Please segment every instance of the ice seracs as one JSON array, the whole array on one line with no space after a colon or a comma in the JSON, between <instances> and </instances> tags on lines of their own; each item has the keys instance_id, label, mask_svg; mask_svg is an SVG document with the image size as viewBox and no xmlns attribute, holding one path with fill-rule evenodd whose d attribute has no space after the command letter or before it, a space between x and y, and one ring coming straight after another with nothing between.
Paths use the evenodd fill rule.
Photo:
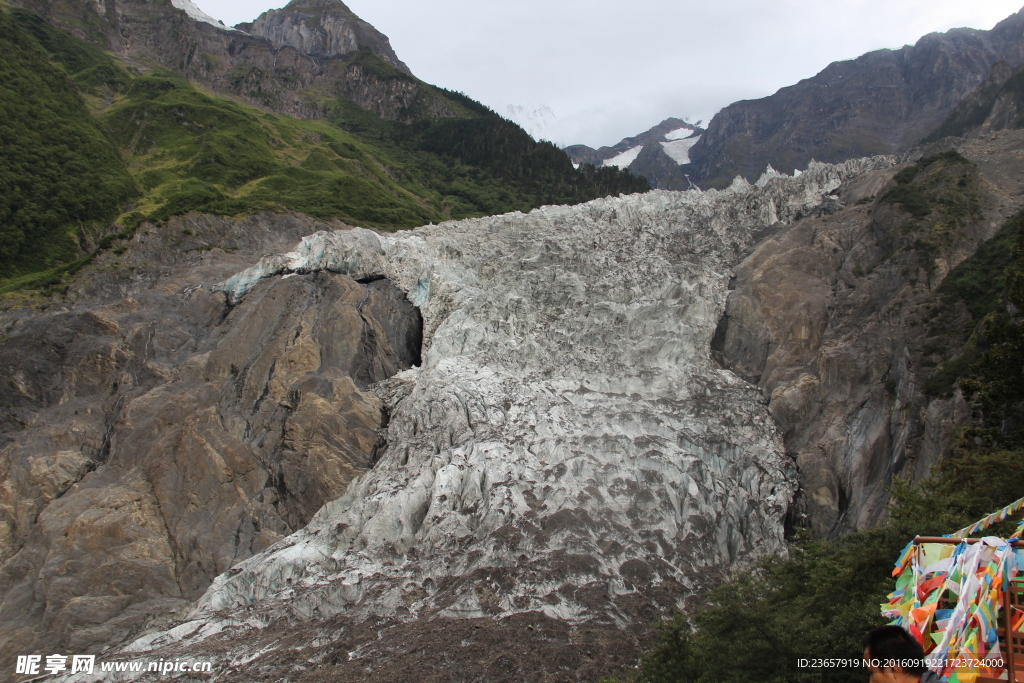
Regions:
<instances>
[{"instance_id":1,"label":"ice seracs","mask_svg":"<svg viewBox=\"0 0 1024 683\"><path fill-rule=\"evenodd\" d=\"M636 620L638 604L669 612L706 585L713 573L784 549L783 522L795 488L795 471L758 391L712 361L708 350L727 297L730 271L766 225L790 220L859 172L893 164L886 158L811 165L802 177L774 176L760 186L736 185L728 191L650 193L437 225L393 235L359 229L311 234L291 253L268 256L219 286L236 303L261 279L326 270L360 279L385 277L407 293L424 317L424 363L379 384L375 390L390 412L385 451L374 468L353 482L346 495L322 507L308 527L219 576L185 622L172 630L147 635L132 646L135 651L192 643L224 629L260 629L277 620L429 616L468 617L538 611L563 620Z\"/></svg>"}]
</instances>

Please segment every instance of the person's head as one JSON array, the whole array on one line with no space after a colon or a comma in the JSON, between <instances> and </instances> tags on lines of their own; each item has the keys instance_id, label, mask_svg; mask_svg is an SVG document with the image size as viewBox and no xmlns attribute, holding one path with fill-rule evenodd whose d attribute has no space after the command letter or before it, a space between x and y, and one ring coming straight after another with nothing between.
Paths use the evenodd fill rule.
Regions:
<instances>
[{"instance_id":1,"label":"person's head","mask_svg":"<svg viewBox=\"0 0 1024 683\"><path fill-rule=\"evenodd\" d=\"M919 642L905 630L898 626L883 626L871 630L865 636L862 642L864 648L864 656L871 674L869 683L909 683L919 680L926 671L923 648Z\"/></svg>"}]
</instances>

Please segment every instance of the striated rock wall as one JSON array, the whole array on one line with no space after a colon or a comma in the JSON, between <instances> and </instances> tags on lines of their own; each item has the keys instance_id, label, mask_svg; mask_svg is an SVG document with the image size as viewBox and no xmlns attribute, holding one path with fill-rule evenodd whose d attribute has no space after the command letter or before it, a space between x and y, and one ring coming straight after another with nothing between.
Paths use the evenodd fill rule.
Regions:
<instances>
[{"instance_id":1,"label":"striated rock wall","mask_svg":"<svg viewBox=\"0 0 1024 683\"><path fill-rule=\"evenodd\" d=\"M144 224L124 255L105 254L98 268L81 280L63 310L32 314L20 309L4 314L0 362L4 424L0 447L0 660L30 651L91 650L119 642L158 615L166 615L202 594L215 576L305 525L323 504L341 495L350 479L373 464L386 414L369 386L420 362L421 318L404 294L385 279L363 284L339 274L321 273L263 282L235 307L211 286L245 264L321 225L310 220L265 215L238 221L206 217L174 220L162 228Z\"/></svg>"},{"instance_id":2,"label":"striated rock wall","mask_svg":"<svg viewBox=\"0 0 1024 683\"><path fill-rule=\"evenodd\" d=\"M220 576L185 623L138 640L129 650L174 653L230 641L239 676L254 676L270 643L287 636L291 647L314 647L342 617L351 625L364 619L499 618L529 612L557 619L623 625L682 605L727 570L784 548L783 523L796 486L796 473L757 390L712 362L709 346L728 294L730 270L766 230L814 209L825 194L858 173L892 164L891 158L815 166L806 174L755 188L740 182L728 192L660 192L420 228L410 233L384 236L364 230L318 233L303 239L296 252L274 255L224 281L220 288L239 306L280 277L329 272L361 279L385 277L404 291L424 315L424 363L374 387L391 416L384 451L374 468L354 482L345 495L323 506L306 528ZM258 645L245 633L266 632Z\"/></svg>"},{"instance_id":3,"label":"striated rock wall","mask_svg":"<svg viewBox=\"0 0 1024 683\"><path fill-rule=\"evenodd\" d=\"M888 497L886 490L896 475L917 481L953 449L959 429L970 419L970 411L958 391L949 397L925 394L926 383L941 366L940 355L955 356L974 327L965 311L950 328L967 328L964 335L936 324L935 313L943 304L937 290L945 276L1024 203L1019 168L1023 138L1020 132L1007 132L981 140L959 141L956 146L975 165L960 165L946 171L948 188L939 200L952 202L969 195L977 211L959 222L942 216L938 207L927 220L938 227L923 237L940 235L936 248L926 254L917 249L922 230L914 234L910 216L895 203L880 201L900 168L882 169L857 177L836 190L836 198L811 215L767 237L736 269L736 278L712 348L722 363L759 387L784 436L786 447L796 458L803 490L799 511L819 535L836 535L873 526L883 514ZM766 179L766 187L788 180Z\"/></svg>"}]
</instances>

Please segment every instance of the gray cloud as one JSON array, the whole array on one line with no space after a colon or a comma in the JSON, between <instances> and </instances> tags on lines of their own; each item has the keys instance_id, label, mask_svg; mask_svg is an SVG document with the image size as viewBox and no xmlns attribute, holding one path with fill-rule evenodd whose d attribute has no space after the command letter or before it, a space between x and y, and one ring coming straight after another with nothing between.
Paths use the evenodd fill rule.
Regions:
<instances>
[{"instance_id":1,"label":"gray cloud","mask_svg":"<svg viewBox=\"0 0 1024 683\"><path fill-rule=\"evenodd\" d=\"M427 3L404 0L348 0L349 8L389 36L398 55L424 80L466 94L503 113L508 104L551 107L557 117L546 130L546 136L560 144L584 143L599 146L642 131L669 116L709 119L717 110L735 100L758 98L813 75L833 61L853 58L872 49L898 48L930 32L965 26L986 29L1019 9L1021 0L831 0L711 0L516 0L512 4L474 0L437 0ZM198 0L204 11L231 24L251 19L276 3L229 0Z\"/></svg>"}]
</instances>

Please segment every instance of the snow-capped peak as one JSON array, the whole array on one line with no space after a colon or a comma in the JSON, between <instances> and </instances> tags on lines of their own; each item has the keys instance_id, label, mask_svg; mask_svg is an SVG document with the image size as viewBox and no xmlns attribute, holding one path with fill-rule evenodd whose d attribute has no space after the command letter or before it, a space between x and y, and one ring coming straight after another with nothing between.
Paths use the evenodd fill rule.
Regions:
<instances>
[{"instance_id":1,"label":"snow-capped peak","mask_svg":"<svg viewBox=\"0 0 1024 683\"><path fill-rule=\"evenodd\" d=\"M186 12L194 21L207 23L221 30L237 32L237 29L227 26L220 21L207 14L203 11L194 3L190 0L171 0L172 5L178 9Z\"/></svg>"},{"instance_id":2,"label":"snow-capped peak","mask_svg":"<svg viewBox=\"0 0 1024 683\"><path fill-rule=\"evenodd\" d=\"M521 127L537 141L550 138L548 132L551 124L556 119L556 115L551 108L543 104L534 106L510 105L506 107L505 117L516 123Z\"/></svg>"}]
</instances>

